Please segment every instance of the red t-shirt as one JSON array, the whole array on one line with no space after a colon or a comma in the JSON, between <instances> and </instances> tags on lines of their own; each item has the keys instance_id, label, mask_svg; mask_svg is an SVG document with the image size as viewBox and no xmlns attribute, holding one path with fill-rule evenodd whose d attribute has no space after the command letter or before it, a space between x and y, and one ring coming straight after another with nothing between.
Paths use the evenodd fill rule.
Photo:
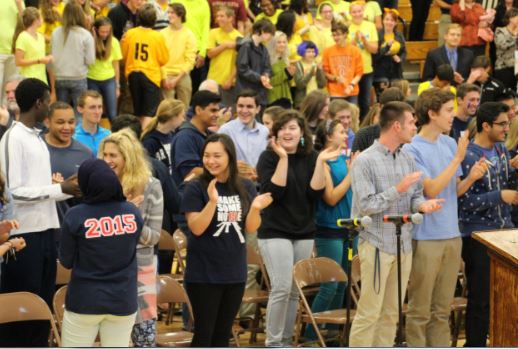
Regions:
<instances>
[{"instance_id":1,"label":"red t-shirt","mask_svg":"<svg viewBox=\"0 0 518 349\"><path fill-rule=\"evenodd\" d=\"M234 21L233 25L237 30L237 21L245 22L247 19L247 12L243 0L208 0L211 10L211 28L219 27L215 21L217 8L222 6L231 7L234 11Z\"/></svg>"}]
</instances>

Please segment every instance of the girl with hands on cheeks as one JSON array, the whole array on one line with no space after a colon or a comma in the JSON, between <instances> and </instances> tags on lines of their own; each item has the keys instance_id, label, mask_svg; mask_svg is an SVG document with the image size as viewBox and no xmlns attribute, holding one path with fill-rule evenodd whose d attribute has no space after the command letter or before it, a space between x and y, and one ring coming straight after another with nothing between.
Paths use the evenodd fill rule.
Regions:
<instances>
[{"instance_id":1,"label":"girl with hands on cheeks","mask_svg":"<svg viewBox=\"0 0 518 349\"><path fill-rule=\"evenodd\" d=\"M234 143L226 134L213 134L206 139L202 152L203 173L186 184L180 211L185 213L190 233L188 233L187 264L184 277L184 283L192 305L194 320L194 335L191 347L227 347L233 321L239 309L244 291L247 277L246 248L245 239L246 233L255 233L261 224L260 212L273 202L271 193L265 193L257 196L254 184L249 180L239 176L237 158Z\"/></svg>"},{"instance_id":2,"label":"girl with hands on cheeks","mask_svg":"<svg viewBox=\"0 0 518 349\"><path fill-rule=\"evenodd\" d=\"M298 302L298 293L292 281L293 266L297 261L310 257L313 247L313 240L317 229L314 222L314 204L323 195L326 184L325 166L327 161L338 157L342 151L338 148L325 149L319 154L313 150L312 138L305 120L299 112L294 110L284 110L275 121L272 128L272 139L269 148L262 153L257 165L258 180L262 192L270 192L274 202L262 211L262 223L258 231L258 245L265 262L272 288L267 307L266 330L266 346L291 346L293 330Z\"/></svg>"}]
</instances>

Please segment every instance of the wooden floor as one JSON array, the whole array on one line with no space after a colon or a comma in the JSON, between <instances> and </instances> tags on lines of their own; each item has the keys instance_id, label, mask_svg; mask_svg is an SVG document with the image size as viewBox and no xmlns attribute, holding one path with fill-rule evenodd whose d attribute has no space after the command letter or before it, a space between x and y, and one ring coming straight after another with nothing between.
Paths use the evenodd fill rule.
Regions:
<instances>
[{"instance_id":1,"label":"wooden floor","mask_svg":"<svg viewBox=\"0 0 518 349\"><path fill-rule=\"evenodd\" d=\"M239 347L264 347L265 334L260 333L257 337L257 343L249 344L250 332L246 332L239 336ZM181 316L177 315L173 317L173 323L166 325L164 321L157 322L157 331L160 333L178 330L182 328ZM457 343L457 347L463 347L465 342L464 333L462 332L459 339ZM231 340L230 345L234 347L236 346L233 340Z\"/></svg>"}]
</instances>

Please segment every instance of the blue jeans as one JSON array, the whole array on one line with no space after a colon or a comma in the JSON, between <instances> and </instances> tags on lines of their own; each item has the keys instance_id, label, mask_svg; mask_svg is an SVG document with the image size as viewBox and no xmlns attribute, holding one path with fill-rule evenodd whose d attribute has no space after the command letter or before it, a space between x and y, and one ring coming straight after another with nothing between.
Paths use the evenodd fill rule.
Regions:
<instances>
[{"instance_id":1,"label":"blue jeans","mask_svg":"<svg viewBox=\"0 0 518 349\"><path fill-rule=\"evenodd\" d=\"M86 78L79 80L56 80L56 96L57 100L68 103L75 108L77 107L77 101L79 97L83 91L87 90L87 82Z\"/></svg>"},{"instance_id":2,"label":"blue jeans","mask_svg":"<svg viewBox=\"0 0 518 349\"><path fill-rule=\"evenodd\" d=\"M312 312L319 312L328 310L339 309L343 307L344 299L347 283L329 282L321 285L320 289L313 302L312 307ZM342 266L345 272L347 272L348 264L347 253L348 255L348 243L347 239L341 238L317 238L314 239L318 257L327 257L335 261ZM317 338L316 334L312 325L308 325L306 332L305 337L312 340ZM357 237L353 242L353 251L356 252L357 246ZM326 328L331 329L337 329L338 325L326 325Z\"/></svg>"},{"instance_id":3,"label":"blue jeans","mask_svg":"<svg viewBox=\"0 0 518 349\"><path fill-rule=\"evenodd\" d=\"M100 81L100 80L87 79L87 85L89 90L94 90L98 92L103 96L103 100L105 108L105 113L111 122L117 115L117 105L116 86L116 82L114 77L110 79L104 80Z\"/></svg>"},{"instance_id":4,"label":"blue jeans","mask_svg":"<svg viewBox=\"0 0 518 349\"><path fill-rule=\"evenodd\" d=\"M56 80L55 85L56 92L56 96L57 100L70 104L74 109L76 115L76 119L81 117L77 111L77 101L82 92L87 91L87 79L73 80ZM78 124L81 120L77 120Z\"/></svg>"},{"instance_id":5,"label":"blue jeans","mask_svg":"<svg viewBox=\"0 0 518 349\"><path fill-rule=\"evenodd\" d=\"M359 106L360 110L360 119L362 120L368 112L370 107L371 97L371 91L373 84L374 75L372 72L368 74L364 74L359 82L359 89L360 89L358 101Z\"/></svg>"}]
</instances>

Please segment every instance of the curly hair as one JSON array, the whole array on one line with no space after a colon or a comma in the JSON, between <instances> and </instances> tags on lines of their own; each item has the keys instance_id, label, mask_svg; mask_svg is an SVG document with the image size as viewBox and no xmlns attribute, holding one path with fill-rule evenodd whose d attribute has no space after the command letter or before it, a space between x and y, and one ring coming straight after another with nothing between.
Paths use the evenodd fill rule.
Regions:
<instances>
[{"instance_id":1,"label":"curly hair","mask_svg":"<svg viewBox=\"0 0 518 349\"><path fill-rule=\"evenodd\" d=\"M145 187L152 174L150 165L146 157L144 148L130 129L123 129L106 137L100 144L98 158L103 158L103 152L107 143L111 143L117 146L118 149L125 161L124 167L121 171L120 178L121 183L125 195L130 194L139 189Z\"/></svg>"}]
</instances>

